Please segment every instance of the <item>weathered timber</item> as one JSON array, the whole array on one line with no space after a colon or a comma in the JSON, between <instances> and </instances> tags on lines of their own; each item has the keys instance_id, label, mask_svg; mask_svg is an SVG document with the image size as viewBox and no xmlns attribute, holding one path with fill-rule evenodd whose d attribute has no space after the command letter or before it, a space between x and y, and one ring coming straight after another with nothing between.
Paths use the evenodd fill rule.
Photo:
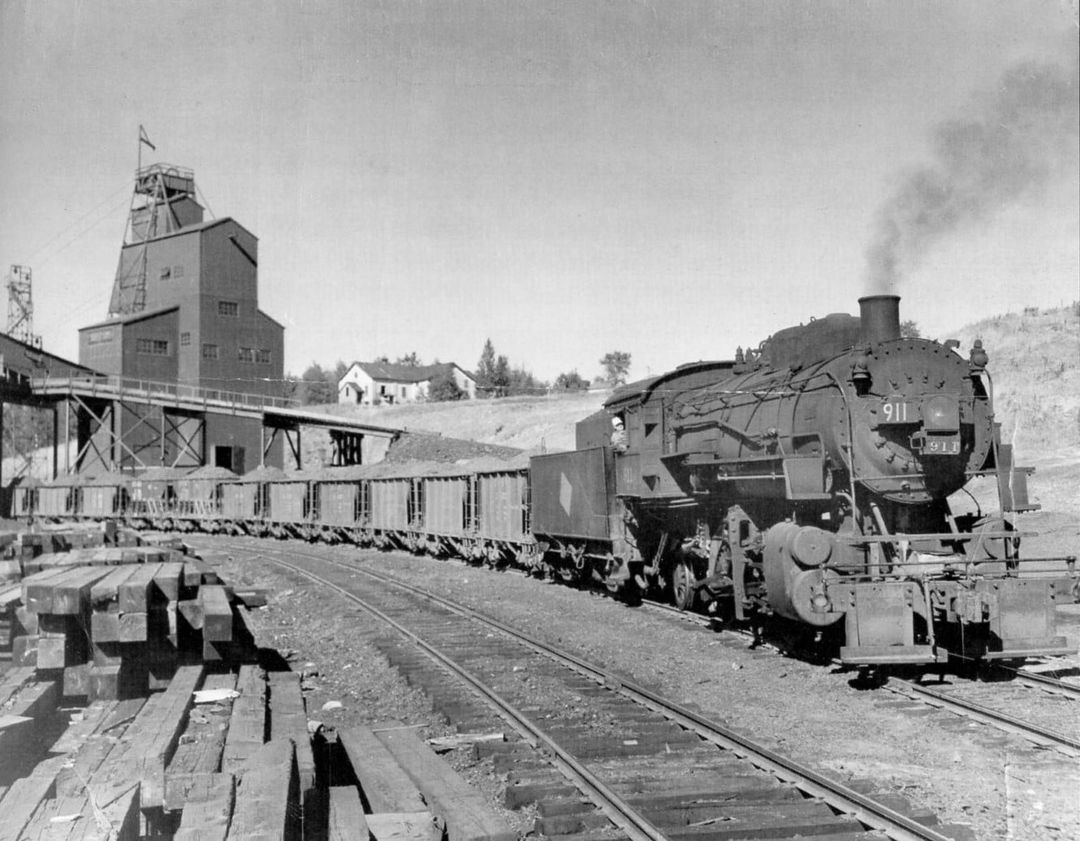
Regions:
<instances>
[{"instance_id":1,"label":"weathered timber","mask_svg":"<svg viewBox=\"0 0 1080 841\"><path fill-rule=\"evenodd\" d=\"M36 667L37 659L37 647L39 640L39 635L22 635L14 637L12 641L12 664L18 667Z\"/></svg>"},{"instance_id":2,"label":"weathered timber","mask_svg":"<svg viewBox=\"0 0 1080 841\"><path fill-rule=\"evenodd\" d=\"M172 841L222 841L226 839L235 804L235 779L232 774L204 773L192 777L181 816L181 821Z\"/></svg>"},{"instance_id":3,"label":"weathered timber","mask_svg":"<svg viewBox=\"0 0 1080 841\"><path fill-rule=\"evenodd\" d=\"M64 667L62 685L62 694L66 697L83 697L89 695L90 679L89 674L91 665L88 661Z\"/></svg>"},{"instance_id":4,"label":"weathered timber","mask_svg":"<svg viewBox=\"0 0 1080 841\"><path fill-rule=\"evenodd\" d=\"M160 564L144 564L136 569L128 579L118 586L118 609L121 614L128 613L146 612L158 597L153 586L153 578L160 568Z\"/></svg>"},{"instance_id":5,"label":"weathered timber","mask_svg":"<svg viewBox=\"0 0 1080 841\"><path fill-rule=\"evenodd\" d=\"M409 729L375 730L376 737L384 744L420 790L433 811L445 820L449 841L515 841L517 835L502 817L495 812L481 793L473 788Z\"/></svg>"},{"instance_id":6,"label":"weathered timber","mask_svg":"<svg viewBox=\"0 0 1080 841\"><path fill-rule=\"evenodd\" d=\"M201 567L191 560L183 561L182 572L182 578L183 586L189 590L198 588L203 582L203 571Z\"/></svg>"},{"instance_id":7,"label":"weathered timber","mask_svg":"<svg viewBox=\"0 0 1080 841\"><path fill-rule=\"evenodd\" d=\"M107 576L109 572L108 568L96 567L80 567L74 568L52 583L53 596L51 610L41 612L63 615L88 615L89 609L90 594L93 584Z\"/></svg>"},{"instance_id":8,"label":"weathered timber","mask_svg":"<svg viewBox=\"0 0 1080 841\"><path fill-rule=\"evenodd\" d=\"M66 570L59 568L50 568L27 576L22 581L22 600L24 605L35 613L48 613L51 609L53 593L51 582L64 574Z\"/></svg>"},{"instance_id":9,"label":"weathered timber","mask_svg":"<svg viewBox=\"0 0 1080 841\"><path fill-rule=\"evenodd\" d=\"M332 786L330 790L328 828L328 841L368 841L370 832L364 813L358 790L355 786Z\"/></svg>"},{"instance_id":10,"label":"weathered timber","mask_svg":"<svg viewBox=\"0 0 1080 841\"><path fill-rule=\"evenodd\" d=\"M175 811L183 808L194 779L217 771L220 766L232 704L231 699L208 704L196 705L189 714L186 727L168 764L165 774L165 792L163 805L166 811ZM203 686L205 690L234 690L237 676L231 674L207 675Z\"/></svg>"},{"instance_id":11,"label":"weathered timber","mask_svg":"<svg viewBox=\"0 0 1080 841\"><path fill-rule=\"evenodd\" d=\"M118 599L118 588L139 568L133 564L124 564L113 569L103 578L96 582L91 588L90 598L91 606L94 611L110 611L115 612L119 610Z\"/></svg>"},{"instance_id":12,"label":"weathered timber","mask_svg":"<svg viewBox=\"0 0 1080 841\"><path fill-rule=\"evenodd\" d=\"M218 641L227 642L233 640L233 611L223 586L219 585L203 585L199 590L199 600L202 608L203 618L203 639L209 641Z\"/></svg>"},{"instance_id":13,"label":"weathered timber","mask_svg":"<svg viewBox=\"0 0 1080 841\"><path fill-rule=\"evenodd\" d=\"M301 838L302 830L300 816L299 783L294 745L289 738L271 740L253 755L237 782L235 806L227 838L234 841L291 841Z\"/></svg>"},{"instance_id":14,"label":"weathered timber","mask_svg":"<svg viewBox=\"0 0 1080 841\"><path fill-rule=\"evenodd\" d=\"M145 811L161 808L164 791L165 765L175 748L193 693L202 679L202 666L182 667L167 691L150 697L125 732L123 740L116 746L91 780L90 790L97 802L110 801L127 790L133 782L137 788L137 806Z\"/></svg>"},{"instance_id":15,"label":"weathered timber","mask_svg":"<svg viewBox=\"0 0 1080 841\"><path fill-rule=\"evenodd\" d=\"M366 818L371 835L376 841L441 841L445 832L445 825L439 818L426 811L422 812L368 814Z\"/></svg>"},{"instance_id":16,"label":"weathered timber","mask_svg":"<svg viewBox=\"0 0 1080 841\"><path fill-rule=\"evenodd\" d=\"M33 667L18 667L12 669L0 676L0 707L3 707L6 703L21 687L34 679L35 671Z\"/></svg>"},{"instance_id":17,"label":"weathered timber","mask_svg":"<svg viewBox=\"0 0 1080 841\"><path fill-rule=\"evenodd\" d=\"M119 642L126 643L145 642L148 637L148 615L146 611L135 611L119 613Z\"/></svg>"},{"instance_id":18,"label":"weathered timber","mask_svg":"<svg viewBox=\"0 0 1080 841\"><path fill-rule=\"evenodd\" d=\"M0 765L0 776L19 772L18 767L33 761L34 757L40 748L36 747L37 739L48 719L54 715L60 700L61 684L55 680L39 680L25 684L12 693L0 713L0 719L8 721L8 726L0 726L0 756L5 759Z\"/></svg>"},{"instance_id":19,"label":"weathered timber","mask_svg":"<svg viewBox=\"0 0 1080 841\"><path fill-rule=\"evenodd\" d=\"M268 677L270 704L270 739L290 738L294 741L301 803L306 810L310 808L315 789L315 764L307 722L307 717L298 673L290 672L269 672Z\"/></svg>"},{"instance_id":20,"label":"weathered timber","mask_svg":"<svg viewBox=\"0 0 1080 841\"><path fill-rule=\"evenodd\" d=\"M388 750L368 727L357 726L338 731L338 738L347 755L367 802L373 813L407 813L428 811L428 806L417 787Z\"/></svg>"},{"instance_id":21,"label":"weathered timber","mask_svg":"<svg viewBox=\"0 0 1080 841\"><path fill-rule=\"evenodd\" d=\"M30 775L14 781L4 795L0 797L0 841L14 841L30 821L35 811L43 801L54 792L56 775L68 759L63 756L56 756L39 763Z\"/></svg>"},{"instance_id":22,"label":"weathered timber","mask_svg":"<svg viewBox=\"0 0 1080 841\"><path fill-rule=\"evenodd\" d=\"M5 797L0 797L0 839L15 839L29 822L34 812L46 797L64 797L81 792L83 779L90 776L85 758L87 740L103 723L111 710L111 706L98 705L87 708L80 716L76 716L50 749L51 757L39 763L29 775L14 782ZM64 781L73 777L79 778L78 788L64 787Z\"/></svg>"},{"instance_id":23,"label":"weathered timber","mask_svg":"<svg viewBox=\"0 0 1080 841\"><path fill-rule=\"evenodd\" d=\"M267 718L266 696L267 684L262 669L252 664L240 667L236 688L240 694L233 704L221 765L222 771L236 774L261 747L266 739Z\"/></svg>"},{"instance_id":24,"label":"weathered timber","mask_svg":"<svg viewBox=\"0 0 1080 841\"><path fill-rule=\"evenodd\" d=\"M167 601L177 602L182 596L182 584L184 564L179 562L164 562L154 577L154 583L158 590Z\"/></svg>"}]
</instances>

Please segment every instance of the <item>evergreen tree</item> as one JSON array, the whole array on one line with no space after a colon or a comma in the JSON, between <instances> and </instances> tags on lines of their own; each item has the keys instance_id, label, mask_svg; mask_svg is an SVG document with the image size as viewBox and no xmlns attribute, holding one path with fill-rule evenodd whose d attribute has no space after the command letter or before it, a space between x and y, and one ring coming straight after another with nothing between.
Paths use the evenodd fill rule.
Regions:
<instances>
[{"instance_id":1,"label":"evergreen tree","mask_svg":"<svg viewBox=\"0 0 1080 841\"><path fill-rule=\"evenodd\" d=\"M631 363L631 353L619 351L613 351L606 354L600 361L607 379L612 386L625 384Z\"/></svg>"},{"instance_id":2,"label":"evergreen tree","mask_svg":"<svg viewBox=\"0 0 1080 841\"><path fill-rule=\"evenodd\" d=\"M490 389L494 387L494 382L496 363L496 358L494 348L491 340L489 337L485 342L481 356L478 362L475 376L477 384L480 388L486 389Z\"/></svg>"}]
</instances>

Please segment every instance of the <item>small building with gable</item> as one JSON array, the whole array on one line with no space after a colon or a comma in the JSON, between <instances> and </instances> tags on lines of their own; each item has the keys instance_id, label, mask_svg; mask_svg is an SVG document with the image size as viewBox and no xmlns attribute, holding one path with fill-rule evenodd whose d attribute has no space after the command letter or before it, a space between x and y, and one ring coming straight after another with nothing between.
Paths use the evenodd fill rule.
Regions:
<instances>
[{"instance_id":1,"label":"small building with gable","mask_svg":"<svg viewBox=\"0 0 1080 841\"><path fill-rule=\"evenodd\" d=\"M473 400L476 395L476 382L474 377L454 362L420 366L383 362L353 362L338 383L338 403L372 406L419 402L426 399L432 381L441 374L449 374L465 397Z\"/></svg>"}]
</instances>

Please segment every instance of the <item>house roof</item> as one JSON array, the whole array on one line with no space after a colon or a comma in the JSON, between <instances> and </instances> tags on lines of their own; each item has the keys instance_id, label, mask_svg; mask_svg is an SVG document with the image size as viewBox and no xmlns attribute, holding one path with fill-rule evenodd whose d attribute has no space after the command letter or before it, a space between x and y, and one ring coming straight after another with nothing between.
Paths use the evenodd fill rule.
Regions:
<instances>
[{"instance_id":1,"label":"house roof","mask_svg":"<svg viewBox=\"0 0 1080 841\"><path fill-rule=\"evenodd\" d=\"M379 381L389 381L403 383L418 383L430 380L440 373L456 368L472 380L472 376L454 362L417 366L393 363L373 362L354 362L352 367L358 367L374 380Z\"/></svg>"}]
</instances>

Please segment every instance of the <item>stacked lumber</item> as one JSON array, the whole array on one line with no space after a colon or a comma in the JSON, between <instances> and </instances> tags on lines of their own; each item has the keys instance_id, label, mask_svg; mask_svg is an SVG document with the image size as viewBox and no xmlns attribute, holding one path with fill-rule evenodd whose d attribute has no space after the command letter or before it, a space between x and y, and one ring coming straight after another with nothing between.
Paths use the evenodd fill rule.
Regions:
<instances>
[{"instance_id":1,"label":"stacked lumber","mask_svg":"<svg viewBox=\"0 0 1080 841\"><path fill-rule=\"evenodd\" d=\"M243 618L215 574L197 559L156 561L172 550L144 550L140 548L98 550L101 555L93 564L50 564L22 579L17 589L0 587L0 617L6 620L13 664L62 675L62 694L100 700L130 697L166 687L180 664L195 662L242 662L253 658L254 645Z\"/></svg>"},{"instance_id":2,"label":"stacked lumber","mask_svg":"<svg viewBox=\"0 0 1080 841\"><path fill-rule=\"evenodd\" d=\"M14 781L0 780L0 841L110 838L116 841L152 836L190 841L269 838L300 841L304 828L302 788L307 773L314 788L314 765L310 742L301 695L280 688L271 714L272 687L292 687L295 674L272 675L270 681L259 666L242 665L237 673L208 673L204 664L179 667L166 690L144 699L94 701L75 715L38 764ZM22 668L18 678L22 686L34 685L31 669ZM7 691L9 681L4 679L0 692Z\"/></svg>"},{"instance_id":3,"label":"stacked lumber","mask_svg":"<svg viewBox=\"0 0 1080 841\"><path fill-rule=\"evenodd\" d=\"M330 841L353 839L402 839L406 841L438 841L445 830L448 841L514 841L518 835L479 793L419 738L412 728L391 724L377 728L355 727L340 731L338 739L353 768L358 786L336 786L331 788L328 824ZM360 793L371 809L366 814L361 807Z\"/></svg>"}]
</instances>

